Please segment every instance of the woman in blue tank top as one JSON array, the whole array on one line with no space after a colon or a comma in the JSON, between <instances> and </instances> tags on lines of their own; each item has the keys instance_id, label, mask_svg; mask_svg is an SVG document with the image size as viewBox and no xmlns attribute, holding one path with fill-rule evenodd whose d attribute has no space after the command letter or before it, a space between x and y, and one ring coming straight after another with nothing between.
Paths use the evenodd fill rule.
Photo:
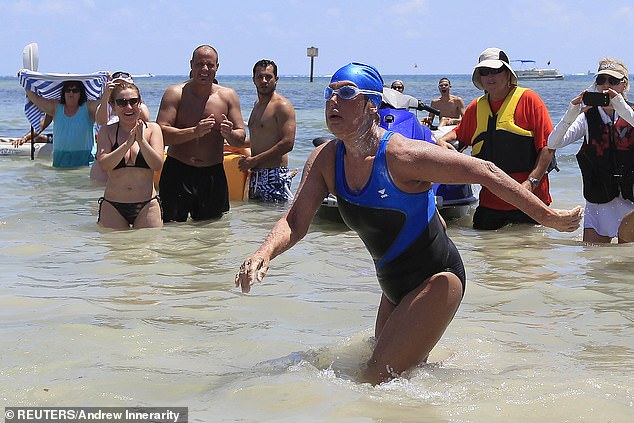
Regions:
<instances>
[{"instance_id":1,"label":"woman in blue tank top","mask_svg":"<svg viewBox=\"0 0 634 423\"><path fill-rule=\"evenodd\" d=\"M88 100L85 88L81 81L65 81L62 88L60 100L53 100L44 98L30 90L25 91L28 97L40 110L53 118L53 167L65 168L72 167L88 166L93 159L92 150L95 143L94 131L95 115L99 100Z\"/></svg>"},{"instance_id":2,"label":"woman in blue tank top","mask_svg":"<svg viewBox=\"0 0 634 423\"><path fill-rule=\"evenodd\" d=\"M338 70L325 90L326 120L329 129L338 139L319 146L307 160L299 189L293 205L274 227L258 250L244 261L235 279L235 285L247 293L255 282L260 282L268 269L270 260L297 243L307 232L313 216L328 192L336 194L340 211L346 223L360 236L373 258L378 279L383 291L375 327L376 346L365 370L366 381L376 384L388 380L425 361L456 313L464 293L465 273L458 251L446 234L444 225L435 208L431 181L442 183L475 183L484 185L507 202L515 205L542 224L563 231L573 231L578 227L581 216L581 207L566 211L553 210L491 163L427 143L407 139L399 134L387 132L379 126L378 109L381 103L383 80L375 67L352 62Z\"/></svg>"}]
</instances>

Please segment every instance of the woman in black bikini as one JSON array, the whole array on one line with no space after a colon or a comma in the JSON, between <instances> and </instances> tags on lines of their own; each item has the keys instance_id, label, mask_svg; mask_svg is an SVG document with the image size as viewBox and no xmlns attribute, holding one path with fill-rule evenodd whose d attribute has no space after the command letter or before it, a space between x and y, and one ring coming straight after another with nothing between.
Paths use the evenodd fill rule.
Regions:
<instances>
[{"instance_id":1,"label":"woman in black bikini","mask_svg":"<svg viewBox=\"0 0 634 423\"><path fill-rule=\"evenodd\" d=\"M160 203L153 182L154 173L162 168L164 152L162 133L159 126L153 122L143 122L140 118L140 110L141 98L139 90L134 84L127 82L119 82L113 90L109 100L114 112L119 118L118 122L102 127L98 136L97 151L97 162L104 172L108 172L108 179L103 197L99 201L99 216L98 221L102 226L115 229L162 227L162 215Z\"/></svg>"}]
</instances>

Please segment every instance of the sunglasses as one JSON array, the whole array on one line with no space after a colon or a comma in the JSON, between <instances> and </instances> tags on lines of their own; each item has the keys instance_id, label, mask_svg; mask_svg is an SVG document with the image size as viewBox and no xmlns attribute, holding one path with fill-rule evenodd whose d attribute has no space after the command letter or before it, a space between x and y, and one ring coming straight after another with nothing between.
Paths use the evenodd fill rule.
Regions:
<instances>
[{"instance_id":1,"label":"sunglasses","mask_svg":"<svg viewBox=\"0 0 634 423\"><path fill-rule=\"evenodd\" d=\"M399 91L404 89L404 87L402 86L392 86L392 89L396 90L400 90Z\"/></svg>"},{"instance_id":2,"label":"sunglasses","mask_svg":"<svg viewBox=\"0 0 634 423\"><path fill-rule=\"evenodd\" d=\"M123 107L127 106L129 104L130 106L134 106L138 104L140 100L139 98L132 98L128 99L115 99L115 102L118 106Z\"/></svg>"},{"instance_id":3,"label":"sunglasses","mask_svg":"<svg viewBox=\"0 0 634 423\"><path fill-rule=\"evenodd\" d=\"M504 66L500 66L502 67L496 69L490 68L479 68L479 75L481 76L496 75L501 73L505 70Z\"/></svg>"},{"instance_id":4,"label":"sunglasses","mask_svg":"<svg viewBox=\"0 0 634 423\"><path fill-rule=\"evenodd\" d=\"M131 75L128 73L119 71L112 74L112 79L122 78L123 79L127 79L131 78Z\"/></svg>"},{"instance_id":5,"label":"sunglasses","mask_svg":"<svg viewBox=\"0 0 634 423\"><path fill-rule=\"evenodd\" d=\"M610 85L615 86L623 82L624 78L619 79L612 76L604 75L598 75L596 79L596 85L604 85L606 81L608 81Z\"/></svg>"},{"instance_id":6,"label":"sunglasses","mask_svg":"<svg viewBox=\"0 0 634 423\"><path fill-rule=\"evenodd\" d=\"M78 88L66 88L64 91L67 93L80 93L80 89Z\"/></svg>"},{"instance_id":7,"label":"sunglasses","mask_svg":"<svg viewBox=\"0 0 634 423\"><path fill-rule=\"evenodd\" d=\"M371 95L380 95L382 98L382 93L376 91L360 89L354 86L349 85L345 85L336 90L330 87L326 87L324 93L324 99L327 101L331 99L334 94L337 94L338 97L344 100L350 100L354 98L360 94Z\"/></svg>"}]
</instances>

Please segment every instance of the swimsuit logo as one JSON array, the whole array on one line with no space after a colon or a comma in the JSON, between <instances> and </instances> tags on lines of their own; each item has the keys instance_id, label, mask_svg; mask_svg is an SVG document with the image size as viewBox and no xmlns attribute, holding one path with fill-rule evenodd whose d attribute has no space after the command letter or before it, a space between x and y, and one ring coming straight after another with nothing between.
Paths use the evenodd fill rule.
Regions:
<instances>
[{"instance_id":1,"label":"swimsuit logo","mask_svg":"<svg viewBox=\"0 0 634 423\"><path fill-rule=\"evenodd\" d=\"M381 190L376 191L380 194L381 198L385 198L388 197L388 194L385 193L386 190L385 189L381 189Z\"/></svg>"}]
</instances>

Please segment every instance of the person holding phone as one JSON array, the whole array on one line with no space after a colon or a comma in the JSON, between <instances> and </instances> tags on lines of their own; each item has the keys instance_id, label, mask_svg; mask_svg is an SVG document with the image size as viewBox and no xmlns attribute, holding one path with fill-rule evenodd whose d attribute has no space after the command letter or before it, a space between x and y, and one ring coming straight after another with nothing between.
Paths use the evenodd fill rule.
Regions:
<instances>
[{"instance_id":1,"label":"person holding phone","mask_svg":"<svg viewBox=\"0 0 634 423\"><path fill-rule=\"evenodd\" d=\"M584 223L583 241L591 243L609 243L617 236L619 243L634 241L634 112L626 100L626 93L629 88L628 70L623 62L610 58L605 58L600 61L592 91L585 90L572 99L566 113L548 138L548 148L543 150L539 162L549 162L556 150L584 138L576 157L582 174L583 194L586 200Z\"/></svg>"}]
</instances>

